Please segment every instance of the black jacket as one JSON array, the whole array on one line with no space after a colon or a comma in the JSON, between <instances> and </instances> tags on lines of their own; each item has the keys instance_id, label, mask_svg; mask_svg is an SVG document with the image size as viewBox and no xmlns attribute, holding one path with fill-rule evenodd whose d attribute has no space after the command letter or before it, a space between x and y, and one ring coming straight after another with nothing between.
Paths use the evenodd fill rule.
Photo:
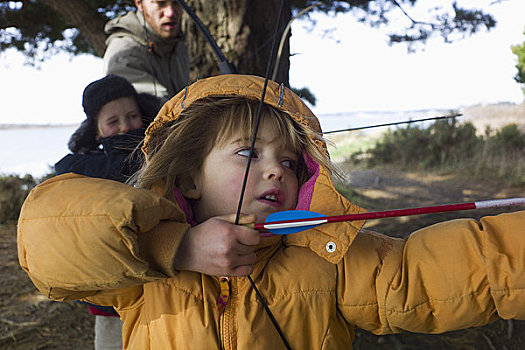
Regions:
<instances>
[{"instance_id":1,"label":"black jacket","mask_svg":"<svg viewBox=\"0 0 525 350\"><path fill-rule=\"evenodd\" d=\"M122 182L126 181L138 168L140 164L140 158L142 155L139 149L135 150L142 140L144 136L144 128L140 128L129 132L129 133L117 135L101 139L99 148L85 153L73 153L67 155L55 164L55 170L57 175L72 172L87 176L114 180Z\"/></svg>"}]
</instances>

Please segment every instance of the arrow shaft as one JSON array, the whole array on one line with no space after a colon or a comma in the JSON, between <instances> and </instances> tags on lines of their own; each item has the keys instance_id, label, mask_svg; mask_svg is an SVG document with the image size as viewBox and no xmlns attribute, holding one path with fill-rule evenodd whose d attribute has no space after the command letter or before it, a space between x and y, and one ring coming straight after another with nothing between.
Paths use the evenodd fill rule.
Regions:
<instances>
[{"instance_id":1,"label":"arrow shaft","mask_svg":"<svg viewBox=\"0 0 525 350\"><path fill-rule=\"evenodd\" d=\"M468 203L450 204L434 206L413 208L392 210L363 213L323 217L321 218L317 217L269 222L255 224L254 228L262 232L273 229L278 229L305 226L313 226L328 223L373 219L381 218L407 216L434 213L456 211L487 208L502 207L525 204L525 198L509 198L511 199L492 200L473 202Z\"/></svg>"},{"instance_id":2,"label":"arrow shaft","mask_svg":"<svg viewBox=\"0 0 525 350\"><path fill-rule=\"evenodd\" d=\"M454 204L433 206L425 207L402 209L356 214L343 215L330 217L328 218L328 222L333 222L350 221L371 219L393 217L416 215L431 213L435 213L444 212L476 209L476 203L463 203L461 204Z\"/></svg>"}]
</instances>

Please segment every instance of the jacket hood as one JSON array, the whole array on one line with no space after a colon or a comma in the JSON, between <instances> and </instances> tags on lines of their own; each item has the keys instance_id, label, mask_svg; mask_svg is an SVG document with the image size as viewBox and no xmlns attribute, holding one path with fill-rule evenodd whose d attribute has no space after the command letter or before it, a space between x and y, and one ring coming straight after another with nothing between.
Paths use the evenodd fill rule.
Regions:
<instances>
[{"instance_id":1,"label":"jacket hood","mask_svg":"<svg viewBox=\"0 0 525 350\"><path fill-rule=\"evenodd\" d=\"M200 80L187 87L165 103L154 120L147 129L142 149L147 158L155 139L163 129L169 126L171 122L179 117L182 111L196 101L205 97L238 96L260 101L264 85L264 78L254 76L233 74L231 75L221 75ZM304 156L310 177L300 188L296 210L311 210L327 215L336 215L365 212L361 208L351 203L338 193L333 184L329 173L308 156ZM340 261L365 221L355 221L323 225L295 234L287 235L285 239L286 244L305 247L309 248L325 259L333 263ZM295 120L311 129L314 133L314 141L321 150L326 151L326 146L322 139L322 132L318 119L299 97L283 84L269 81L265 94L264 102L286 113ZM181 194L177 198L178 204L185 213L189 222L191 222L191 214Z\"/></svg>"},{"instance_id":2,"label":"jacket hood","mask_svg":"<svg viewBox=\"0 0 525 350\"><path fill-rule=\"evenodd\" d=\"M200 80L186 87L165 104L147 130L143 148L144 153L148 155L150 148L150 143L167 124L178 118L183 110L199 99L210 97L221 97L237 96L255 100L261 100L264 83L264 78L250 75L229 74L216 76ZM273 81L269 81L265 94L264 102L286 113L299 123L303 124L314 132L316 144L326 153L326 146L322 138L322 131L318 119L301 99L288 88Z\"/></svg>"}]
</instances>

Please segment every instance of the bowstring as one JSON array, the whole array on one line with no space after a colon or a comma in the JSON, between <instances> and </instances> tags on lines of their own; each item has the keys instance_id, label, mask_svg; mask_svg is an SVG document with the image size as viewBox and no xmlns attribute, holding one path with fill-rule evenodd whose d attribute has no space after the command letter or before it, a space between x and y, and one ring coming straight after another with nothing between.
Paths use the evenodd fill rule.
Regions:
<instances>
[{"instance_id":1,"label":"bowstring","mask_svg":"<svg viewBox=\"0 0 525 350\"><path fill-rule=\"evenodd\" d=\"M244 177L243 181L235 220L235 224L238 225L241 212L242 204L248 179L249 172L254 153L256 140L261 118L261 115L270 74L271 69L274 59L274 53L276 45L284 4L284 0L281 0L279 11L274 32L272 45L270 55L267 66L263 88L260 101L258 106L251 144ZM258 298L272 322L287 349L291 349L291 348L285 336L263 297L249 274L247 277Z\"/></svg>"},{"instance_id":2,"label":"bowstring","mask_svg":"<svg viewBox=\"0 0 525 350\"><path fill-rule=\"evenodd\" d=\"M238 204L235 222L235 224L238 224L242 206L242 203L247 183L250 168L253 157L257 135L259 127L263 105L269 79L270 72L274 59L274 53L277 40L276 41L278 30L279 32L280 21L284 4L284 0L281 0L279 12L277 22L275 27L269 61L268 61L263 88L256 115L256 121L254 127L253 133L251 139L251 143L250 150L244 177L241 189L240 198Z\"/></svg>"}]
</instances>

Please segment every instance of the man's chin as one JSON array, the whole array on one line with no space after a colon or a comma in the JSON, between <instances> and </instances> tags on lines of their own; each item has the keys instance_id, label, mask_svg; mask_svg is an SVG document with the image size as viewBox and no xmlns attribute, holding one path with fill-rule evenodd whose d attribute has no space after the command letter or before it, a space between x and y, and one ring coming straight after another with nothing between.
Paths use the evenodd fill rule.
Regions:
<instances>
[{"instance_id":1,"label":"man's chin","mask_svg":"<svg viewBox=\"0 0 525 350\"><path fill-rule=\"evenodd\" d=\"M163 38L166 39L171 38L175 38L178 34L178 30L170 30L166 29L164 30L160 30L162 31L158 34Z\"/></svg>"}]
</instances>

